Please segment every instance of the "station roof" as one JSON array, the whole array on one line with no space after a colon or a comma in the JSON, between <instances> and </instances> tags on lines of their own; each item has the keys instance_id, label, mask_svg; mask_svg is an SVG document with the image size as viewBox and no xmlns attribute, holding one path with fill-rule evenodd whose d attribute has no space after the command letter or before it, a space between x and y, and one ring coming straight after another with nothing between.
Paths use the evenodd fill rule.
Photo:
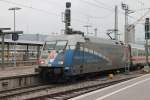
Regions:
<instances>
[{"instance_id":1,"label":"station roof","mask_svg":"<svg viewBox=\"0 0 150 100\"><path fill-rule=\"evenodd\" d=\"M44 43L41 41L36 41L22 40L14 41L10 39L5 39L5 43L10 43L11 44L16 43L22 45L42 45ZM0 44L2 40L0 37Z\"/></svg>"}]
</instances>

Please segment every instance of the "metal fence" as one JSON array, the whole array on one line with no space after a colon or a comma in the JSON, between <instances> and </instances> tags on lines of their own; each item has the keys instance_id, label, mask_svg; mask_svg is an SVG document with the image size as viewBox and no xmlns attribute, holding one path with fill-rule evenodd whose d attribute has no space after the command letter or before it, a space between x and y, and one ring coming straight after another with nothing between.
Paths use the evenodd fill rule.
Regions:
<instances>
[{"instance_id":1,"label":"metal fence","mask_svg":"<svg viewBox=\"0 0 150 100\"><path fill-rule=\"evenodd\" d=\"M26 43L23 44L21 43L14 45L14 43L5 43L4 54L4 66L14 66L14 62L16 62L16 65L19 66L33 65L37 65L38 63L39 56L41 47L42 47L42 44L32 44L28 43L24 44ZM2 64L2 51L1 42L0 45L0 67Z\"/></svg>"}]
</instances>

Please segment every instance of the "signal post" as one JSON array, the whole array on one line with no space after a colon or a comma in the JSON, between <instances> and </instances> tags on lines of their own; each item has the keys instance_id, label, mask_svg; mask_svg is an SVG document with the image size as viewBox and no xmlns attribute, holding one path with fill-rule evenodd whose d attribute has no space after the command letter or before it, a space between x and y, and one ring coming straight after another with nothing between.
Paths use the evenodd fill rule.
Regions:
<instances>
[{"instance_id":1,"label":"signal post","mask_svg":"<svg viewBox=\"0 0 150 100\"><path fill-rule=\"evenodd\" d=\"M149 56L148 51L148 39L150 39L150 25L149 18L146 18L145 21L145 38L146 42L145 46L146 60L146 66L144 66L144 70L145 72L149 72L150 70L149 66L149 62L148 59L149 61L148 56Z\"/></svg>"}]
</instances>

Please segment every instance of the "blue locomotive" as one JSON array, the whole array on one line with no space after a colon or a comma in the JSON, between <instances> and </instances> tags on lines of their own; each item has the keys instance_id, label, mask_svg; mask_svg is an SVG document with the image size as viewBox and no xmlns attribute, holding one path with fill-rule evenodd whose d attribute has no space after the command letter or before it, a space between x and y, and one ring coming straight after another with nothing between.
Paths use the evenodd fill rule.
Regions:
<instances>
[{"instance_id":1,"label":"blue locomotive","mask_svg":"<svg viewBox=\"0 0 150 100\"><path fill-rule=\"evenodd\" d=\"M64 35L49 37L45 42L41 51L38 70L42 78L55 79L68 79L75 76L78 76L91 73L95 73L103 71L117 69L124 68L130 59L130 48L122 43L118 42L114 40L107 40L99 38L93 37L85 37L81 35L77 34L73 34L75 35Z\"/></svg>"}]
</instances>

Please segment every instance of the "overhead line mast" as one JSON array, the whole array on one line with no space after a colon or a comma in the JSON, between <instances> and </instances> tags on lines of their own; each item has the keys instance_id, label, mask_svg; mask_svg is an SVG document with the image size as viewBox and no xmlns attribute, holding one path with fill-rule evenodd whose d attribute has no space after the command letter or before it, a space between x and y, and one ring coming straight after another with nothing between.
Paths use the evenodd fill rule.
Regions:
<instances>
[{"instance_id":1,"label":"overhead line mast","mask_svg":"<svg viewBox=\"0 0 150 100\"><path fill-rule=\"evenodd\" d=\"M119 40L118 37L119 33L118 35L118 6L115 6L115 23L114 28L115 36L115 40Z\"/></svg>"},{"instance_id":2,"label":"overhead line mast","mask_svg":"<svg viewBox=\"0 0 150 100\"><path fill-rule=\"evenodd\" d=\"M124 35L124 41L125 43L129 43L129 38L128 25L129 27L128 20L128 15L135 12L131 11L133 10L129 10L129 6L126 4L122 3L122 5L121 5L123 10L125 11L125 24L124 28L125 26L124 30L125 28Z\"/></svg>"}]
</instances>

